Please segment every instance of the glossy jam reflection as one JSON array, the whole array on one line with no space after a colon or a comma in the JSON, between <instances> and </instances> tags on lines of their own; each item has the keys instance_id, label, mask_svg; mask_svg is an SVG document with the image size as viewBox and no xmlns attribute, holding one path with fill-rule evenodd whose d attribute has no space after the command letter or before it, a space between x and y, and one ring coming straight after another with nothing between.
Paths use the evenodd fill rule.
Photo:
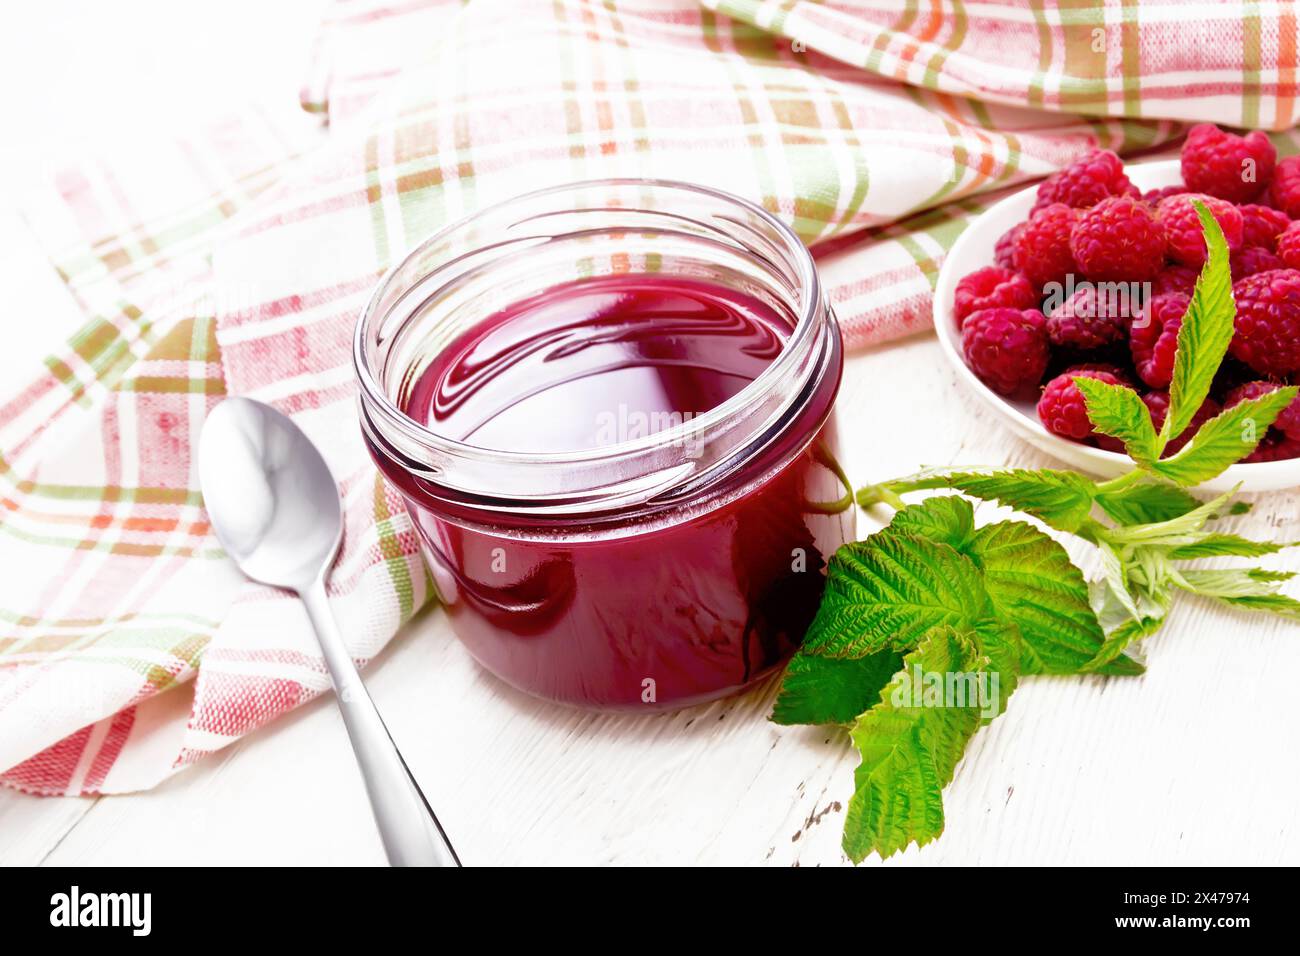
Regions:
<instances>
[{"instance_id":1,"label":"glossy jam reflection","mask_svg":"<svg viewBox=\"0 0 1300 956\"><path fill-rule=\"evenodd\" d=\"M847 489L837 472L830 408L839 374L822 381L812 401L764 448L690 502L614 513L542 518L519 512L491 517L446 501L436 488L390 466L384 472L403 491L422 538L436 585L459 637L487 667L521 689L570 704L621 709L681 706L745 686L781 663L796 646L817 608L826 557L852 535L852 510L843 506ZM406 390L405 412L439 434L485 448L529 452L571 452L644 437L708 411L740 392L776 358L791 330L790 319L755 297L694 279L644 275L585 280L556 287L488 318L452 341Z\"/></svg>"},{"instance_id":2,"label":"glossy jam reflection","mask_svg":"<svg viewBox=\"0 0 1300 956\"><path fill-rule=\"evenodd\" d=\"M652 434L712 409L742 390L777 357L790 330L788 321L758 299L702 282L654 277L611 277L552 289L503 311L461 337L437 357L415 385L403 410L441 435L485 448L532 452L577 451Z\"/></svg>"}]
</instances>

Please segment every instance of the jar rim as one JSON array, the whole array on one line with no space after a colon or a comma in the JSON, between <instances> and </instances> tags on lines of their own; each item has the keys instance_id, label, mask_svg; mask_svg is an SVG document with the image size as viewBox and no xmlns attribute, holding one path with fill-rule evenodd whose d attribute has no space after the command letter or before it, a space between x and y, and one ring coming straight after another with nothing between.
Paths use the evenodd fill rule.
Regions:
<instances>
[{"instance_id":1,"label":"jar rim","mask_svg":"<svg viewBox=\"0 0 1300 956\"><path fill-rule=\"evenodd\" d=\"M653 453L658 449L721 426L761 400L772 401L778 389L810 362L810 356L829 332L835 336L834 319L824 297L811 252L789 226L756 203L719 189L682 181L647 178L611 178L573 182L538 189L490 204L433 232L384 273L362 311L353 337L353 361L360 384L363 429L378 431L386 443L414 447L434 458L533 471L540 469L580 468ZM589 448L552 452L540 452L490 448L462 441L438 433L404 412L381 384L384 368L374 368L371 340L378 349L378 338L370 333L397 308L383 303L395 293L399 279L429 250L452 239L456 233L519 206L523 215L509 222L507 229L546 215L528 215L529 203L595 189L639 189L705 199L736 209L736 219L720 219L746 229L741 212L754 217L776 237L795 296L794 327L779 354L753 380L723 402L686 420L651 434ZM607 206L564 206L574 212L635 211L635 207L615 203ZM801 388L793 388L787 403L796 403Z\"/></svg>"}]
</instances>

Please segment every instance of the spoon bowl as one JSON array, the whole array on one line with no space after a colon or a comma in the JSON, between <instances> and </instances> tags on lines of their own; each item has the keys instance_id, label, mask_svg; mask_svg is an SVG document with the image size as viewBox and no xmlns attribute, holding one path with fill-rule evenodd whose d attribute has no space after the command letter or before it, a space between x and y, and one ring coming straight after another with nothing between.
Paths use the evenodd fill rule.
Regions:
<instances>
[{"instance_id":1,"label":"spoon bowl","mask_svg":"<svg viewBox=\"0 0 1300 956\"><path fill-rule=\"evenodd\" d=\"M303 589L328 568L337 552L342 532L342 513L337 486L321 453L290 419L264 403L237 397L224 400L208 416L199 444L199 473L209 517L221 545L246 575L262 583L295 590Z\"/></svg>"},{"instance_id":2,"label":"spoon bowl","mask_svg":"<svg viewBox=\"0 0 1300 956\"><path fill-rule=\"evenodd\" d=\"M394 743L363 683L331 612L324 579L338 551L342 534L342 511L337 484L320 452L291 420L268 405L246 398L227 398L207 415L199 445L199 476L208 517L223 548L247 576L262 583L295 591L302 601L314 629L363 778L387 856L395 866L460 866L457 856Z\"/></svg>"}]
</instances>

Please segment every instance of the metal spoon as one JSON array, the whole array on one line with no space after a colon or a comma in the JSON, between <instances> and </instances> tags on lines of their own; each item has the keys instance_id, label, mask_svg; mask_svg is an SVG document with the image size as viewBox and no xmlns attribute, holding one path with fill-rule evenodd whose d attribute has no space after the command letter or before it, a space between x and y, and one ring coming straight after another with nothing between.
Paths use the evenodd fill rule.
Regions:
<instances>
[{"instance_id":1,"label":"metal spoon","mask_svg":"<svg viewBox=\"0 0 1300 956\"><path fill-rule=\"evenodd\" d=\"M364 686L339 633L325 594L324 580L342 539L342 516L338 488L320 452L291 420L264 403L244 398L228 398L211 411L203 427L199 451L200 481L207 512L222 546L250 579L295 591L302 600L316 632L389 861L393 866L460 866L458 857L402 758Z\"/></svg>"}]
</instances>

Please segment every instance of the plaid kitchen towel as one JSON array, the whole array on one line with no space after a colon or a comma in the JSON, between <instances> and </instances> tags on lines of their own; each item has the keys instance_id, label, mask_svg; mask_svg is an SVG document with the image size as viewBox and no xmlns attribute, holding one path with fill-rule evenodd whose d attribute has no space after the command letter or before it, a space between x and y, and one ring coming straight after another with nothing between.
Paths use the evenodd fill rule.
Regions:
<instances>
[{"instance_id":1,"label":"plaid kitchen towel","mask_svg":"<svg viewBox=\"0 0 1300 956\"><path fill-rule=\"evenodd\" d=\"M857 2L846 0L703 0L708 8L780 34L799 47L912 86L997 103L1102 116L1155 117L1281 130L1294 126L1300 117L1297 95L1297 13L1291 3L1191 2L1184 0L1013 0L1009 2Z\"/></svg>"},{"instance_id":2,"label":"plaid kitchen towel","mask_svg":"<svg viewBox=\"0 0 1300 956\"><path fill-rule=\"evenodd\" d=\"M320 446L340 482L347 515L343 551L328 584L335 611L358 661L369 660L431 593L408 518L368 461L356 426L349 344L356 316L379 274L433 229L482 205L544 184L605 176L653 176L697 180L749 196L788 221L816 249L850 347L866 346L925 327L937 265L965 223L1001 190L1056 169L1098 143L1128 153L1158 148L1182 131L1172 117L1289 123L1292 50L1278 40L1288 13L1253 3L1237 13L1236 81L1174 94L1170 78L1207 55L1230 59L1221 43L1207 53L1198 29L1170 29L1172 4L899 4L764 4L719 5L727 16L688 0L482 0L384 5L354 0L331 8L302 102L329 122L315 146L242 119L207 141L151 150L149 163L89 164L56 176L27 214L89 320L34 381L0 402L0 781L36 793L122 792L146 787L329 688L300 604L282 592L244 581L220 552L202 510L192 453L205 413L225 394L250 394L288 410ZM1078 43L1102 29L1100 60L1088 61Z\"/></svg>"}]
</instances>

